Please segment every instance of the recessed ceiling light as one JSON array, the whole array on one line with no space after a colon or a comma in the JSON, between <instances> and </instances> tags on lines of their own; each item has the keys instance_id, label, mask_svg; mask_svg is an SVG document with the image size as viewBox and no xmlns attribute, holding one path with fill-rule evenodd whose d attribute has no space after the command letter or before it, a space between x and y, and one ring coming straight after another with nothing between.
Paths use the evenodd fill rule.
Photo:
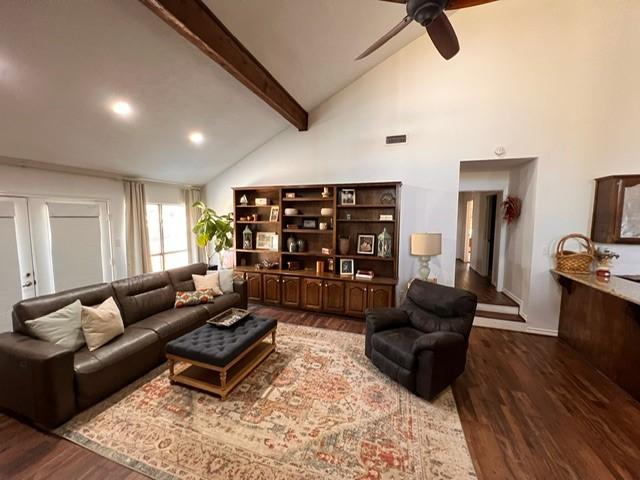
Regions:
<instances>
[{"instance_id":1,"label":"recessed ceiling light","mask_svg":"<svg viewBox=\"0 0 640 480\"><path fill-rule=\"evenodd\" d=\"M115 101L111 106L112 111L116 114L122 117L127 117L131 115L133 111L131 106L128 102L124 101Z\"/></svg>"},{"instance_id":2,"label":"recessed ceiling light","mask_svg":"<svg viewBox=\"0 0 640 480\"><path fill-rule=\"evenodd\" d=\"M196 132L191 132L189 135L189 140L193 143L197 145L201 145L204 141L204 136L201 132L195 131Z\"/></svg>"}]
</instances>

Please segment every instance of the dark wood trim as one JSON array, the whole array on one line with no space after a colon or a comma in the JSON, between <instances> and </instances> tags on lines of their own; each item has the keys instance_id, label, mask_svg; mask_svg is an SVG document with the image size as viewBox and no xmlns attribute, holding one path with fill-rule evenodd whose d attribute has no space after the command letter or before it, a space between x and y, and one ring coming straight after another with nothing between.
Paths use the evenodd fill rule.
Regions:
<instances>
[{"instance_id":1,"label":"dark wood trim","mask_svg":"<svg viewBox=\"0 0 640 480\"><path fill-rule=\"evenodd\" d=\"M223 68L280 114L300 131L306 131L308 127L308 113L271 74L239 41L210 10L201 0L139 0L149 9Z\"/></svg>"}]
</instances>

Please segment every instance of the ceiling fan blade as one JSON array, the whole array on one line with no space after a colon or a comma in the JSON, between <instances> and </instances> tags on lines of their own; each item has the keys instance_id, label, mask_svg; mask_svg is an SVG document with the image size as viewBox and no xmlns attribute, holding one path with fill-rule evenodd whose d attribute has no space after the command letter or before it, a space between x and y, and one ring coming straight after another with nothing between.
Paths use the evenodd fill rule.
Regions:
<instances>
[{"instance_id":1,"label":"ceiling fan blade","mask_svg":"<svg viewBox=\"0 0 640 480\"><path fill-rule=\"evenodd\" d=\"M407 26L412 22L412 17L406 16L403 20L387 33L356 58L357 61L364 58L379 48L400 32Z\"/></svg>"},{"instance_id":2,"label":"ceiling fan blade","mask_svg":"<svg viewBox=\"0 0 640 480\"><path fill-rule=\"evenodd\" d=\"M446 14L443 12L430 23L426 28L429 35L432 41L441 55L447 60L451 59L459 52L460 48L457 36Z\"/></svg>"},{"instance_id":3,"label":"ceiling fan blade","mask_svg":"<svg viewBox=\"0 0 640 480\"><path fill-rule=\"evenodd\" d=\"M446 10L453 10L470 7L492 2L497 0L450 0L447 5Z\"/></svg>"}]
</instances>

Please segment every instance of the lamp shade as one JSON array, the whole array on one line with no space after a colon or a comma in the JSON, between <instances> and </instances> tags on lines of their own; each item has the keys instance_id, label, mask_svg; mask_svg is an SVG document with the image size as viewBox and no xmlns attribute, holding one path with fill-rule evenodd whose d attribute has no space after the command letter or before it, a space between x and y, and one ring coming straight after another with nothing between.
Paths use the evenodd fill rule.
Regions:
<instances>
[{"instance_id":1,"label":"lamp shade","mask_svg":"<svg viewBox=\"0 0 640 480\"><path fill-rule=\"evenodd\" d=\"M411 235L411 254L418 256L433 256L441 254L442 235L439 233L415 233Z\"/></svg>"}]
</instances>

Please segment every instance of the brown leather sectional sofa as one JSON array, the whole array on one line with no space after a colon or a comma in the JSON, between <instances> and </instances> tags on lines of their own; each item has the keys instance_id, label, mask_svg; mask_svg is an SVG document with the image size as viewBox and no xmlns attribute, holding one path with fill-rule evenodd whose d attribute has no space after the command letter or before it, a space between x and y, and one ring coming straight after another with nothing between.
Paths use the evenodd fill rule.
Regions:
<instances>
[{"instance_id":1,"label":"brown leather sectional sofa","mask_svg":"<svg viewBox=\"0 0 640 480\"><path fill-rule=\"evenodd\" d=\"M110 284L98 284L22 301L12 307L13 333L0 333L0 408L27 418L46 427L55 427L69 419L76 413L100 401L165 361L164 348L166 343L204 324L207 319L231 307L247 308L247 294L244 280L234 279L234 292L216 298L214 303L174 309L176 291L194 291L191 274L204 275L207 266L203 263L158 273L152 273L116 281ZM92 353L86 346L75 352L30 336L24 322L53 312L79 299L83 305L91 306L99 304L111 296L117 301L125 327L125 333Z\"/></svg>"}]
</instances>

